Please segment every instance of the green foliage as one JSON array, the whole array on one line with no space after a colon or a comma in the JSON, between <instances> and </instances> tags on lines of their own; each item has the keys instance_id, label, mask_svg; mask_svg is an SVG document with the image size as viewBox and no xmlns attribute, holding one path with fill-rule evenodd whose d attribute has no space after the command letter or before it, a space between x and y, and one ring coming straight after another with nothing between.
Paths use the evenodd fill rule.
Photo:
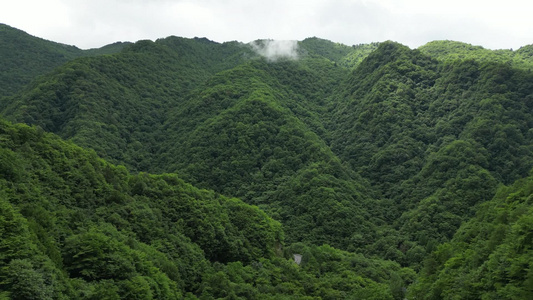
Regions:
<instances>
[{"instance_id":1,"label":"green foliage","mask_svg":"<svg viewBox=\"0 0 533 300\"><path fill-rule=\"evenodd\" d=\"M425 251L431 252L435 245L450 239L461 224L473 216L478 204L491 199L499 182L507 184L526 175L532 165L531 138L528 125L532 124L529 100L532 90L528 79L529 73L504 65L470 60L441 63L422 53L391 42L384 42L357 68L342 94L338 95L332 109L334 113L330 127L332 131L332 150L370 182L384 200L378 201L377 214L390 221L392 228L382 230L383 237L365 250L419 269Z\"/></svg>"},{"instance_id":2,"label":"green foliage","mask_svg":"<svg viewBox=\"0 0 533 300\"><path fill-rule=\"evenodd\" d=\"M336 66L341 66L349 69L353 69L363 61L363 59L376 49L379 43L363 44L349 46L314 37L303 40L300 44L303 50L308 51L305 54L322 57L334 62Z\"/></svg>"},{"instance_id":3,"label":"green foliage","mask_svg":"<svg viewBox=\"0 0 533 300\"><path fill-rule=\"evenodd\" d=\"M42 273L37 270L35 270L32 264L29 260L25 260L13 259L6 268L6 274L8 285L12 291L10 295L11 299L46 299L52 297L52 291L50 286L46 284Z\"/></svg>"},{"instance_id":4,"label":"green foliage","mask_svg":"<svg viewBox=\"0 0 533 300\"><path fill-rule=\"evenodd\" d=\"M13 299L42 299L55 297L63 300L63 292L70 289L66 280L54 264L40 250L34 233L30 231L27 220L5 199L9 199L2 189L0 192L0 288L6 293L6 297Z\"/></svg>"},{"instance_id":5,"label":"green foliage","mask_svg":"<svg viewBox=\"0 0 533 300\"><path fill-rule=\"evenodd\" d=\"M410 294L421 299L454 298L489 299L495 298L504 299L526 299L532 297L531 280L531 266L533 250L532 236L533 224L531 204L533 188L533 178L529 177L516 183L511 187L502 187L491 201L482 204L476 216L462 226L450 242L442 245L426 259L418 283L410 288Z\"/></svg>"},{"instance_id":6,"label":"green foliage","mask_svg":"<svg viewBox=\"0 0 533 300\"><path fill-rule=\"evenodd\" d=\"M229 43L223 44L172 37L155 42L142 41L126 46L120 54L80 58L69 62L56 69L48 77L40 78L33 82L22 95L6 99L1 105L9 119L40 126L44 130L56 133L65 139L71 139L79 145L94 149L99 155L116 163L126 164L130 169L143 171L154 170L149 153L155 153L164 136L158 132L169 107L180 101L189 91L208 78L214 73L233 66L243 59L239 56L235 56L238 51L246 48L239 44Z\"/></svg>"},{"instance_id":7,"label":"green foliage","mask_svg":"<svg viewBox=\"0 0 533 300\"><path fill-rule=\"evenodd\" d=\"M450 41L432 41L418 48L421 51L437 59L447 62L461 60L475 60L479 62L488 62L505 64L509 64L514 67L523 69L530 70L533 65L533 60L531 54L531 45L524 46L515 51L505 49L492 51L479 46L475 46L465 43Z\"/></svg>"},{"instance_id":8,"label":"green foliage","mask_svg":"<svg viewBox=\"0 0 533 300\"><path fill-rule=\"evenodd\" d=\"M120 52L127 43L117 43L97 49L86 50L82 50L72 46L56 43L31 36L24 32L4 24L0 24L0 67L0 97L14 94L25 85L29 83L38 76L46 74L66 62L82 56L90 56L116 53Z\"/></svg>"},{"instance_id":9,"label":"green foliage","mask_svg":"<svg viewBox=\"0 0 533 300\"><path fill-rule=\"evenodd\" d=\"M357 256L326 246L305 251L306 264L301 267L280 255L300 249L283 249L283 233L279 224L256 207L248 205L235 198L227 198L210 191L197 189L185 183L174 174L154 175L143 173L131 175L122 167L115 167L98 158L93 152L84 150L55 136L24 125L14 125L1 121L0 138L4 141L1 150L16 163L7 176L2 176L0 231L1 236L0 285L12 299L72 298L89 299L178 299L186 294L190 297L233 297L279 299L285 297L289 299L352 297L358 292L377 298L390 299L389 274L400 269L398 264ZM339 259L343 262L338 265L332 265ZM20 207L23 213L19 213L15 206ZM307 264L311 260L317 265Z\"/></svg>"},{"instance_id":10,"label":"green foliage","mask_svg":"<svg viewBox=\"0 0 533 300\"><path fill-rule=\"evenodd\" d=\"M211 88L203 90L196 95L168 121L168 135L173 137L159 158L162 165L167 165L168 170L179 172L188 180L201 187L211 188L220 193L237 196L266 210L282 222L289 241L306 241L319 244L326 243L345 249L353 248L347 238L355 232L370 234L372 225L364 220L365 216L364 207L369 204L360 191L366 188L359 183L359 178L344 167L321 139L305 125L321 122L317 116L308 114L306 118L298 118L301 112L305 112L316 106L311 102L307 108L304 103L289 100L291 95L305 99L313 99L312 88L306 90L310 95L302 97L298 92L290 89L291 83L282 84L268 79L273 72L283 82L290 79L291 63L264 66L264 62L255 62L215 76ZM317 75L314 70L322 65L301 69L299 78L305 83L308 76L310 83ZM342 221L360 219L362 224ZM264 72L257 67L265 68ZM321 132L318 126L315 131Z\"/></svg>"},{"instance_id":11,"label":"green foliage","mask_svg":"<svg viewBox=\"0 0 533 300\"><path fill-rule=\"evenodd\" d=\"M174 175L130 175L122 168L112 166L96 157L94 152L88 152L41 131L21 125L14 126L2 121L0 132L3 142L1 152L15 160L21 168L11 168L8 176L2 175L0 232L2 236L0 253L2 274L1 282L14 297L48 297L37 293L56 293L73 297L73 289L55 291L46 276L66 280L56 267L63 269L74 282L64 284L68 286L79 285L78 291L87 297L94 298L99 291L95 286L106 283L117 287L117 293L122 299L141 292L148 298L178 298L177 288L193 291L209 267L208 259L225 262L233 260L249 261L272 257L276 246L282 243L283 235L279 224L255 207L249 206L236 199L229 199L204 190L198 190L186 184ZM28 287L22 278L33 278ZM17 212L13 205L20 207L25 216Z\"/></svg>"},{"instance_id":12,"label":"green foliage","mask_svg":"<svg viewBox=\"0 0 533 300\"><path fill-rule=\"evenodd\" d=\"M246 266L239 262L215 266L219 271L209 276L203 288L203 295L209 294L215 297L228 297L249 299L253 298L276 299L336 299L340 298L393 299L388 283L390 279L388 274L400 268L397 264L375 260L370 260L361 256L341 251L328 246L316 247L308 247L301 244L296 244L286 251L302 251L303 255L302 262L299 266L292 261L279 258L268 260L261 260L250 265ZM404 284L403 279L398 276L397 280ZM373 276L370 280L367 276Z\"/></svg>"},{"instance_id":13,"label":"green foliage","mask_svg":"<svg viewBox=\"0 0 533 300\"><path fill-rule=\"evenodd\" d=\"M524 179L533 166L533 78L530 71L532 47L493 51L456 42L436 41L414 50L393 42L348 46L312 37L298 43L299 60L266 61L249 46L236 42L219 44L203 38L188 39L176 37L127 44L115 44L87 51L39 40L4 25L0 26L3 59L9 67L2 82L6 86L0 108L7 119L37 126L0 124L0 298L159 299L197 298L260 299L404 299L406 287L412 297L427 299L454 298L532 298L531 250L531 177ZM24 44L23 64L12 56ZM292 254L302 254L301 265L294 264ZM124 166L114 166L99 157Z\"/></svg>"}]
</instances>

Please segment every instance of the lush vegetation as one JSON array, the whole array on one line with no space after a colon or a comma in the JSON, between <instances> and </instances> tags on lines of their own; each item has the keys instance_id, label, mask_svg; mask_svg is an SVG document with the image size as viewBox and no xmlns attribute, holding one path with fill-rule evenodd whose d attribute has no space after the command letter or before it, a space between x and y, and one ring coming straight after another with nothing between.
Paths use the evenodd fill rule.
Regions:
<instances>
[{"instance_id":1,"label":"lush vegetation","mask_svg":"<svg viewBox=\"0 0 533 300\"><path fill-rule=\"evenodd\" d=\"M380 214L394 227L388 232L383 232L381 240L370 246L369 251L416 268L421 258L438 244L451 238L462 222L473 216L478 204L493 198L498 183L509 184L527 175L533 163L533 154L531 128L533 124L531 96L533 92L532 76L530 72L512 68L505 64L493 63L480 63L470 60L442 63L418 51L393 43L384 43L364 61L349 80L344 91L332 102L334 115L331 122L332 150L370 182L380 200Z\"/></svg>"},{"instance_id":2,"label":"lush vegetation","mask_svg":"<svg viewBox=\"0 0 533 300\"><path fill-rule=\"evenodd\" d=\"M333 42L315 37L311 38L308 38L302 41L300 45L303 53L308 55L326 58L331 61L336 65L337 65L352 69L361 63L363 59L378 47L379 43L363 44L349 46L342 44Z\"/></svg>"},{"instance_id":3,"label":"lush vegetation","mask_svg":"<svg viewBox=\"0 0 533 300\"><path fill-rule=\"evenodd\" d=\"M343 252L327 246L320 247L294 244L285 249L283 232L279 223L268 216L256 206L250 206L235 198L228 198L211 191L196 189L173 174L151 175L144 173L132 175L123 167L116 167L98 158L94 151L85 150L41 130L23 125L12 125L2 120L0 127L0 208L0 278L1 296L16 299L108 299L163 299L228 297L261 298L335 298L364 293L377 299L392 298L393 292L389 282L399 288L407 281L412 281L414 274L389 261L373 260L357 254ZM303 260L299 267L291 259L295 250L302 254Z\"/></svg>"},{"instance_id":4,"label":"lush vegetation","mask_svg":"<svg viewBox=\"0 0 533 300\"><path fill-rule=\"evenodd\" d=\"M530 299L533 295L533 214L532 210L533 198L533 176L518 181L510 187L501 187L493 199L484 203L480 206L476 216L463 225L450 242L440 245L424 262L419 281L410 289L410 294L418 299L459 298L464 299Z\"/></svg>"},{"instance_id":5,"label":"lush vegetation","mask_svg":"<svg viewBox=\"0 0 533 300\"><path fill-rule=\"evenodd\" d=\"M511 65L514 67L523 69L530 70L533 65L533 45L526 45L515 51L511 49L504 49L492 51L479 46L475 46L465 43L450 41L433 41L419 48L423 52L433 57L443 61L472 60L480 62L494 62Z\"/></svg>"},{"instance_id":6,"label":"lush vegetation","mask_svg":"<svg viewBox=\"0 0 533 300\"><path fill-rule=\"evenodd\" d=\"M124 46L128 44L119 42L96 49L82 50L76 47L53 42L37 38L4 24L0 24L0 97L14 94L16 92L37 76L42 75L49 72L68 61L81 56L91 56L116 53L121 51Z\"/></svg>"},{"instance_id":7,"label":"lush vegetation","mask_svg":"<svg viewBox=\"0 0 533 300\"><path fill-rule=\"evenodd\" d=\"M457 42L435 41L414 50L393 42L348 46L313 37L297 43L296 53L274 59L261 57L254 46L237 42L216 43L203 38L188 39L175 37L83 50L38 39L2 24L0 50L11 71L2 74L5 87L0 104L3 120L0 124L0 299L177 299L181 298L272 299L371 299L528 298L532 297L531 172L533 165L533 84L531 47L494 51ZM13 49L27 49L16 59Z\"/></svg>"}]
</instances>

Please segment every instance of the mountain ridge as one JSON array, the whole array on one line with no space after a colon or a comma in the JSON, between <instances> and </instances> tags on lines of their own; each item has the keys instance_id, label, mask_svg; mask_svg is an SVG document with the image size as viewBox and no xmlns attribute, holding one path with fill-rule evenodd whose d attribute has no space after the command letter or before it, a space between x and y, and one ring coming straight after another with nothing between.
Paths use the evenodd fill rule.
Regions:
<instances>
[{"instance_id":1,"label":"mountain ridge","mask_svg":"<svg viewBox=\"0 0 533 300\"><path fill-rule=\"evenodd\" d=\"M57 43L32 36L23 31L17 29L0 23L0 65L0 97L9 96L38 76L43 75L51 71L55 68L75 58L85 56L92 56L104 54L111 54L119 52L129 43L118 42L96 49L82 50L74 46Z\"/></svg>"},{"instance_id":2,"label":"mountain ridge","mask_svg":"<svg viewBox=\"0 0 533 300\"><path fill-rule=\"evenodd\" d=\"M127 45L111 55L105 53L71 59L0 100L3 118L34 125L33 129L4 122L4 140L18 147L3 146L3 204L17 223L28 234L41 237L35 244L57 265L56 271L66 272L61 284L72 287L74 278L94 297L108 284L118 298L129 297L133 284L159 278L159 283L145 284L144 295L155 295L156 286L169 285L168 297L182 296L216 298L298 297L346 298L361 292L364 298L401 299L407 294L429 299L446 297L457 283L444 275L461 245L461 234L476 222L479 213L502 199L501 190L523 190L522 186L505 187L528 179L533 163L533 89L529 49L491 51L459 42L433 41L415 50L392 41L352 47L313 37L296 43L297 55L281 55L274 60L255 50L253 45L236 42L218 43L199 38L189 39L172 36L154 41L146 40ZM32 192L31 185L47 191L47 196L59 195L70 205L86 203L93 210L95 226L84 224L78 229L66 231L67 245L51 231L48 214L35 207L27 210L10 187ZM106 241L129 255L116 261L116 267L126 268L126 279L101 266L96 269L75 260L75 251L90 241ZM63 161L46 162L50 154L40 143L59 139L46 131L91 150L74 150L94 163L84 163L59 176L50 171ZM498 257L516 257L518 267L530 251L527 217L507 232L524 242L519 256L499 247ZM8 267L10 272L34 270L38 279L48 263L29 261L23 259ZM197 265L183 265L193 280L182 280L174 269L185 262L176 259L183 247ZM143 255L163 274L150 273L127 265ZM527 287L508 284L510 290L489 291L501 297L527 295ZM513 280L497 270L498 261L484 255L500 284ZM97 197L101 178L112 180L102 188L111 204L107 209ZM54 146L53 157L72 156L69 146ZM40 149L33 164L23 155L25 147ZM303 255L300 267L288 260L295 252ZM126 167L107 167L97 156ZM527 284L528 273L517 272L513 275ZM287 290L283 290L277 276L287 278ZM464 274L473 274L468 267L477 265L460 266ZM473 286L481 277L467 275ZM482 295L488 287L475 289L475 295ZM527 200L522 205L526 215L530 214ZM164 232L170 228L177 234L166 237ZM127 244L125 236L133 234L134 240ZM73 194L54 191L60 186ZM25 177L44 180L24 182ZM15 281L7 286L14 292Z\"/></svg>"}]
</instances>

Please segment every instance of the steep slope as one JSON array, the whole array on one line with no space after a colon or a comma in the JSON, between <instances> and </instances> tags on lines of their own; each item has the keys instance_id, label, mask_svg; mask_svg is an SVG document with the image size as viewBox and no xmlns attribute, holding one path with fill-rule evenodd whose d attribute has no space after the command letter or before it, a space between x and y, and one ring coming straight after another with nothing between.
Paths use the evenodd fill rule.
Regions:
<instances>
[{"instance_id":1,"label":"steep slope","mask_svg":"<svg viewBox=\"0 0 533 300\"><path fill-rule=\"evenodd\" d=\"M371 204L362 180L344 168L322 140L327 136L321 117L327 96L332 92L336 83L347 73L346 69L335 66L323 57L303 58L302 62L287 60L272 62L256 58L250 47L236 43L219 44L203 39L193 40L171 37L154 42L142 41L133 44L117 55L77 59L59 68L51 75L34 84L28 91L11 98L11 103L3 112L12 119L38 125L44 130L56 133L80 145L95 149L98 154L115 162L125 163L130 170L176 172L192 183L228 195L241 197L249 203L260 205L284 222L290 241L326 243L345 249L353 249L351 238L357 231L358 245L373 240L373 227L367 212ZM330 207L327 213L321 211L324 206ZM304 185L298 184L302 180L308 180ZM242 64L227 71L222 70ZM357 219L361 222L348 222Z\"/></svg>"},{"instance_id":2,"label":"steep slope","mask_svg":"<svg viewBox=\"0 0 533 300\"><path fill-rule=\"evenodd\" d=\"M36 77L47 73L66 62L78 57L106 54L110 54L120 52L127 43L117 43L105 46L99 49L83 50L78 48L41 39L30 35L20 30L16 29L4 24L0 24L0 97L12 95L18 91Z\"/></svg>"},{"instance_id":3,"label":"steep slope","mask_svg":"<svg viewBox=\"0 0 533 300\"><path fill-rule=\"evenodd\" d=\"M41 189L70 205L93 201L85 217L96 225L81 224L83 230L39 240L33 217L17 201L25 186L10 187L13 182L25 182L42 163L31 164L11 148L3 154L4 197L5 219L15 225L13 245L28 244L21 260L35 255L40 261L16 261L9 274L22 270L36 279L33 293L71 293L44 286L53 277L76 289L69 276L79 278L88 295L107 284L125 299L130 288L149 278L168 276L181 295L228 298L344 298L367 297L403 299L403 288L414 280L414 270L422 272L412 293L418 297L528 297L529 275L517 270L528 267L529 252L517 253L515 243L498 234L491 239L504 239L501 249L494 240L484 256L460 257L461 250L479 246L461 238L461 233L480 209L493 198L499 187L527 176L533 164L533 76L530 71L531 47L493 51L454 42L433 42L415 51L394 42L349 47L313 37L298 43L298 58L263 59L250 46L234 42L219 44L207 40L171 37L154 42L140 41L113 55L74 59L34 82L15 96L4 98L3 112L9 119L38 125L41 131L52 131L134 171L171 172L179 175L129 175L119 167L121 185L80 191L98 181L77 173L95 173L85 164L72 164L65 185L45 186L34 191L37 198ZM129 253L128 263L144 255L164 274L147 273L145 269L126 269L126 279L104 268L98 272L76 261L71 250L86 246L86 239ZM188 251L197 265L151 260L165 254L171 242ZM508 223L494 225L516 240L529 238L519 229L502 229ZM187 279L171 277L173 265L186 269ZM300 267L287 260L294 253L303 254ZM181 179L215 192L200 191L183 183ZM69 236L69 249L53 245L54 240L63 242ZM279 249L282 234L278 227L284 228L287 245ZM158 242L171 227L172 241ZM17 135L21 153L30 145ZM519 206L523 213L530 206L525 197ZM253 207L220 195L237 196ZM369 260L359 253L394 261ZM143 291L156 292L155 282ZM166 213L173 214L169 224L164 218ZM467 261L467 265L457 266L454 261ZM41 178L55 178L52 171ZM491 232L478 237L482 242ZM116 263L117 269L129 265ZM486 254L497 248L498 254Z\"/></svg>"},{"instance_id":4,"label":"steep slope","mask_svg":"<svg viewBox=\"0 0 533 300\"><path fill-rule=\"evenodd\" d=\"M117 285L123 297L135 283L142 283L154 294L157 288L162 293L174 293L186 287L193 290L208 266L205 259L222 262L238 260L244 262L272 256L282 237L279 224L254 207L249 206L236 199L229 199L204 190L195 189L172 174L157 176L145 174L130 176L123 167L115 167L97 158L94 152L87 151L43 132L23 125L14 126L2 121L0 132L2 141L0 182L2 203L6 210L2 210L2 256L1 263L2 285L15 294L18 283L16 278L7 279L6 275L16 272L16 268L25 268L41 281L28 284L27 289L38 289L43 279L52 294L77 293L94 288L95 293L106 285ZM67 270L68 278L58 270ZM115 284L107 279L115 279ZM74 287L82 289L74 292Z\"/></svg>"},{"instance_id":5,"label":"steep slope","mask_svg":"<svg viewBox=\"0 0 533 300\"><path fill-rule=\"evenodd\" d=\"M8 299L73 299L130 299L135 296L150 299L163 299L239 297L269 299L313 299L317 297L352 297L358 293L381 299L391 299L397 290L390 287L390 281L396 287L413 280L414 274L392 262L368 258L334 249L328 246L319 247L296 244L286 249L282 249L283 237L280 225L256 207L247 205L240 200L227 198L206 190L197 189L171 174L157 175L141 174L131 175L122 167L113 166L97 157L94 151L87 151L39 129L0 121L0 263L0 297ZM304 255L300 266L282 256L284 250L287 258L297 251Z\"/></svg>"},{"instance_id":6,"label":"steep slope","mask_svg":"<svg viewBox=\"0 0 533 300\"><path fill-rule=\"evenodd\" d=\"M62 66L49 75L35 82L25 91L19 95L6 99L6 107L3 113L11 120L38 125L45 130L55 133L66 139L71 139L79 145L95 149L99 155L115 162L125 163L132 170L150 170L150 157L143 157L148 153L154 153L158 138L157 131L166 118L166 112L172 107L179 105L189 91L208 78L213 73L237 63L242 57L236 55L243 52L240 44L228 43L223 45L200 39L191 40L173 37L154 42L141 41L128 47L121 54L78 59Z\"/></svg>"},{"instance_id":7,"label":"steep slope","mask_svg":"<svg viewBox=\"0 0 533 300\"><path fill-rule=\"evenodd\" d=\"M170 143L162 147L162 153L158 157L169 171L176 171L190 181L200 186L212 188L221 193L240 197L247 202L258 205L282 221L289 241L303 241L321 244L325 243L345 249L354 248L350 240L355 232L363 240L371 240L372 226L367 211L371 204L361 179L346 170L320 137L309 128L322 122L316 115L322 105L315 102L324 97L328 81L323 81L322 85L309 86L322 77L310 68L300 67L289 61L272 63L258 61L219 74L214 78L169 119L166 125L166 134ZM318 126L313 129L320 133L324 129ZM312 96L315 89L323 94ZM304 86L298 90L295 82ZM360 222L347 221L356 219Z\"/></svg>"},{"instance_id":8,"label":"steep slope","mask_svg":"<svg viewBox=\"0 0 533 300\"><path fill-rule=\"evenodd\" d=\"M480 63L471 60L440 63L418 51L393 43L386 42L381 44L354 72L344 88L332 99L332 150L364 178L370 179L371 184L381 195L382 216L392 224L395 230L380 232L383 237L367 250L412 266L436 245L451 238L458 227L474 214L477 204L491 199L498 182L508 183L526 175L533 164L531 98L533 91L529 72L496 63Z\"/></svg>"},{"instance_id":9,"label":"steep slope","mask_svg":"<svg viewBox=\"0 0 533 300\"><path fill-rule=\"evenodd\" d=\"M394 184L413 176L421 166L421 156L430 141L430 120L421 117L421 113L426 110L429 104L424 98L427 87L432 86L437 76L437 62L404 46L389 41L381 44L377 50L367 57L335 93L330 101L332 107L328 128L332 133L331 149L364 177L368 178L385 197L390 197Z\"/></svg>"},{"instance_id":10,"label":"steep slope","mask_svg":"<svg viewBox=\"0 0 533 300\"><path fill-rule=\"evenodd\" d=\"M331 127L334 133L332 149L381 190L386 198L396 193L398 185L417 174L422 168L427 155L440 149L454 140L469 140L487 150L488 164L482 165L490 170L497 179L507 183L526 175L531 165L531 138L528 132L532 121L530 112L532 87L530 73L493 63L480 64L473 61L463 61L442 65L419 52L393 43L383 43L355 72L340 94L333 99L334 111ZM498 149L499 137L507 138L510 145Z\"/></svg>"},{"instance_id":11,"label":"steep slope","mask_svg":"<svg viewBox=\"0 0 533 300\"><path fill-rule=\"evenodd\" d=\"M418 281L409 291L412 297L419 299L435 299L450 298L473 299L528 299L533 297L533 223L532 195L533 191L533 176L520 180L510 187L501 187L493 199L481 205L475 217L467 223L463 224L450 242L442 245L426 259Z\"/></svg>"}]
</instances>

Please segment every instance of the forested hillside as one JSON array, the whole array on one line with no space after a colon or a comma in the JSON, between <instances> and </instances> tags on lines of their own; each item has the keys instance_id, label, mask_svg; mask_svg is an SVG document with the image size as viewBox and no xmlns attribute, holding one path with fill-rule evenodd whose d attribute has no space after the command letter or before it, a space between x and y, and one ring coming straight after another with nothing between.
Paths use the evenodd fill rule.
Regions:
<instances>
[{"instance_id":1,"label":"forested hillside","mask_svg":"<svg viewBox=\"0 0 533 300\"><path fill-rule=\"evenodd\" d=\"M426 260L419 276L420 280L412 288L410 292L413 298L431 299L440 298L485 299L529 299L533 297L533 251L532 247L533 231L533 214L532 210L533 198L533 176L518 181L510 187L503 187L498 190L495 198L479 206L476 216L463 225L450 242L442 244Z\"/></svg>"},{"instance_id":2,"label":"forested hillside","mask_svg":"<svg viewBox=\"0 0 533 300\"><path fill-rule=\"evenodd\" d=\"M37 76L42 75L49 72L68 61L81 56L91 56L116 53L120 51L127 43L118 42L98 49L82 50L76 47L53 42L34 37L17 29L4 24L0 24L0 97L13 94Z\"/></svg>"},{"instance_id":3,"label":"forested hillside","mask_svg":"<svg viewBox=\"0 0 533 300\"><path fill-rule=\"evenodd\" d=\"M2 57L14 70L6 73L0 106L2 117L0 169L1 194L0 297L19 299L35 298L132 299L203 298L328 299L351 298L375 299L528 298L531 294L531 228L530 174L533 164L533 83L531 45L515 50L489 50L459 42L435 41L414 50L394 42L347 46L314 37L298 42L284 42L292 47L269 57L271 41L216 43L204 38L171 37L82 51L36 38L3 25L2 54L27 44L34 48L21 58L29 64L19 64L13 56ZM303 255L300 264L293 262L293 254Z\"/></svg>"},{"instance_id":4,"label":"forested hillside","mask_svg":"<svg viewBox=\"0 0 533 300\"><path fill-rule=\"evenodd\" d=\"M469 59L443 63L418 51L393 43L384 43L365 60L349 80L343 92L333 101L332 136L331 149L370 182L379 197L383 216L395 227L393 233L383 233L380 241L371 246L371 253L380 252L385 257L411 265L438 244L451 238L461 223L473 216L477 204L491 199L498 183L509 184L527 175L533 164L533 154L531 130L533 123L532 112L533 78L531 72L512 68L505 64L488 62L480 63ZM386 245L402 245L393 248Z\"/></svg>"},{"instance_id":5,"label":"forested hillside","mask_svg":"<svg viewBox=\"0 0 533 300\"><path fill-rule=\"evenodd\" d=\"M362 293L378 299L393 297L388 281L395 280L401 284L402 277L411 279L412 275L394 262L368 259L359 254L343 252L330 247L295 244L285 249L281 225L255 206L250 206L235 198L228 198L211 191L196 189L173 174L151 175L144 173L132 175L123 167L116 167L97 157L94 151L84 150L51 134L23 125L12 125L2 120L0 127L0 208L0 297L18 299L164 299L228 297L301 299L307 297L347 297ZM289 258L292 249L303 254L305 260L298 266Z\"/></svg>"}]
</instances>

